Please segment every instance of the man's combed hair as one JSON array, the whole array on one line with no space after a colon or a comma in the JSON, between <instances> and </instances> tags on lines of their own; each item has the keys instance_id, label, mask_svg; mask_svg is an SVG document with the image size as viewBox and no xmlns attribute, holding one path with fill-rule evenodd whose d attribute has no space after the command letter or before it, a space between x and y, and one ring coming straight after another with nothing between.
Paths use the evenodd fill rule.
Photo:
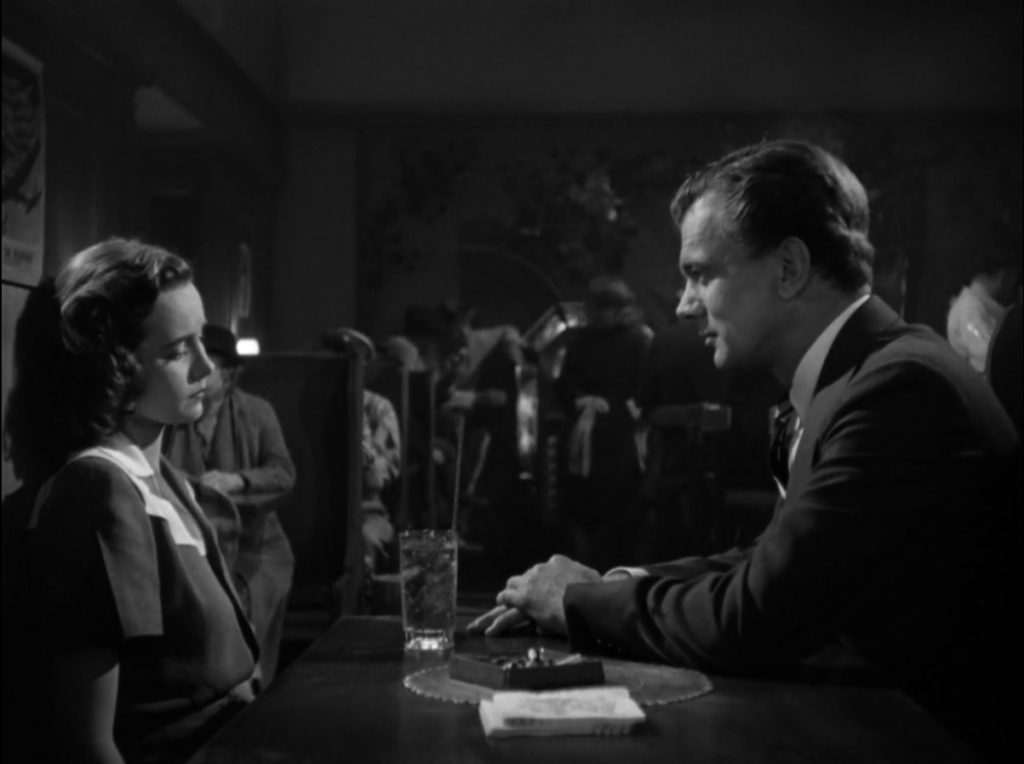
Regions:
<instances>
[{"instance_id":1,"label":"man's combed hair","mask_svg":"<svg viewBox=\"0 0 1024 764\"><path fill-rule=\"evenodd\" d=\"M708 194L717 194L724 202L731 234L757 254L775 247L788 237L800 238L807 245L814 270L843 290L852 291L871 283L874 250L868 238L870 213L867 195L861 183L846 165L824 149L806 142L782 140L755 144L729 154L686 179L670 205L673 218L678 226L694 202Z\"/></svg>"},{"instance_id":2,"label":"man's combed hair","mask_svg":"<svg viewBox=\"0 0 1024 764\"><path fill-rule=\"evenodd\" d=\"M132 240L110 239L76 254L55 279L46 279L30 294L15 330L13 385L6 404L4 447L18 477L33 484L48 478L73 452L90 447L119 428L142 389L142 372L134 354L144 336L143 324L161 291L191 280L192 271L185 259L163 249Z\"/></svg>"}]
</instances>

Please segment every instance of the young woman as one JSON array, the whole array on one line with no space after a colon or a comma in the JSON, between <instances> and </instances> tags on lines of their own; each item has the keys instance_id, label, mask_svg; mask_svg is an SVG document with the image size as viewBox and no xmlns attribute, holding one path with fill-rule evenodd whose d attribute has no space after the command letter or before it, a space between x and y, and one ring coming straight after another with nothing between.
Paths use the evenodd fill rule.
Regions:
<instances>
[{"instance_id":1,"label":"young woman","mask_svg":"<svg viewBox=\"0 0 1024 764\"><path fill-rule=\"evenodd\" d=\"M137 241L111 239L76 254L56 278L35 290L18 324L15 341L15 377L7 409L6 447L29 496L18 583L19 663L33 670L21 705L35 721L20 727L30 732L32 761L47 755L58 761L180 762L251 697L249 685L258 651L212 531L186 483L160 457L164 427L195 420L202 414L205 385L212 366L201 341L205 310L186 261L169 252Z\"/></svg>"}]
</instances>

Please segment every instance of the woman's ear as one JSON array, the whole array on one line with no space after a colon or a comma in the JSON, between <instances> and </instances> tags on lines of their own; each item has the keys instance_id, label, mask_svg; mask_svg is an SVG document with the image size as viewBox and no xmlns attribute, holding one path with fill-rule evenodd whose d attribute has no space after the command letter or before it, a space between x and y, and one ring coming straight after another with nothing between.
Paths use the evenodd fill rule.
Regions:
<instances>
[{"instance_id":1,"label":"woman's ear","mask_svg":"<svg viewBox=\"0 0 1024 764\"><path fill-rule=\"evenodd\" d=\"M792 300L799 296L810 282L812 267L809 250L801 238L794 237L787 237L778 245L775 254L780 267L779 271L778 290L779 296L784 300Z\"/></svg>"}]
</instances>

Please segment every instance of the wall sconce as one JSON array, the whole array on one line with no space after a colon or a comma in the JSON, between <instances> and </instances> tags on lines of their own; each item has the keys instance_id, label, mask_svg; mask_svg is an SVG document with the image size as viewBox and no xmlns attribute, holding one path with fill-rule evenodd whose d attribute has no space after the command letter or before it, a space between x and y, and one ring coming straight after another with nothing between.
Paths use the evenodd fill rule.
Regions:
<instances>
[{"instance_id":1,"label":"wall sconce","mask_svg":"<svg viewBox=\"0 0 1024 764\"><path fill-rule=\"evenodd\" d=\"M256 356L260 354L260 345L258 339L254 337L240 337L236 343L236 351L241 356Z\"/></svg>"}]
</instances>

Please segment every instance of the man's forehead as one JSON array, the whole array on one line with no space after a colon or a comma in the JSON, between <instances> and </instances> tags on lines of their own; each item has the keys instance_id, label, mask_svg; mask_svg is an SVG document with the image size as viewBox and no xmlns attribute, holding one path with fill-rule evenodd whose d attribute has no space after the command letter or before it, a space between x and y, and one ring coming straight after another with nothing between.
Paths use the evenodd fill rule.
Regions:
<instances>
[{"instance_id":1,"label":"man's forehead","mask_svg":"<svg viewBox=\"0 0 1024 764\"><path fill-rule=\"evenodd\" d=\"M686 212L682 220L680 228L683 236L691 238L700 237L710 233L722 230L726 212L724 201L717 192L707 192L696 199Z\"/></svg>"},{"instance_id":2,"label":"man's forehead","mask_svg":"<svg viewBox=\"0 0 1024 764\"><path fill-rule=\"evenodd\" d=\"M681 246L680 262L707 258L708 249L724 236L723 217L725 213L721 201L716 195L706 194L694 202L683 217L680 227Z\"/></svg>"}]
</instances>

